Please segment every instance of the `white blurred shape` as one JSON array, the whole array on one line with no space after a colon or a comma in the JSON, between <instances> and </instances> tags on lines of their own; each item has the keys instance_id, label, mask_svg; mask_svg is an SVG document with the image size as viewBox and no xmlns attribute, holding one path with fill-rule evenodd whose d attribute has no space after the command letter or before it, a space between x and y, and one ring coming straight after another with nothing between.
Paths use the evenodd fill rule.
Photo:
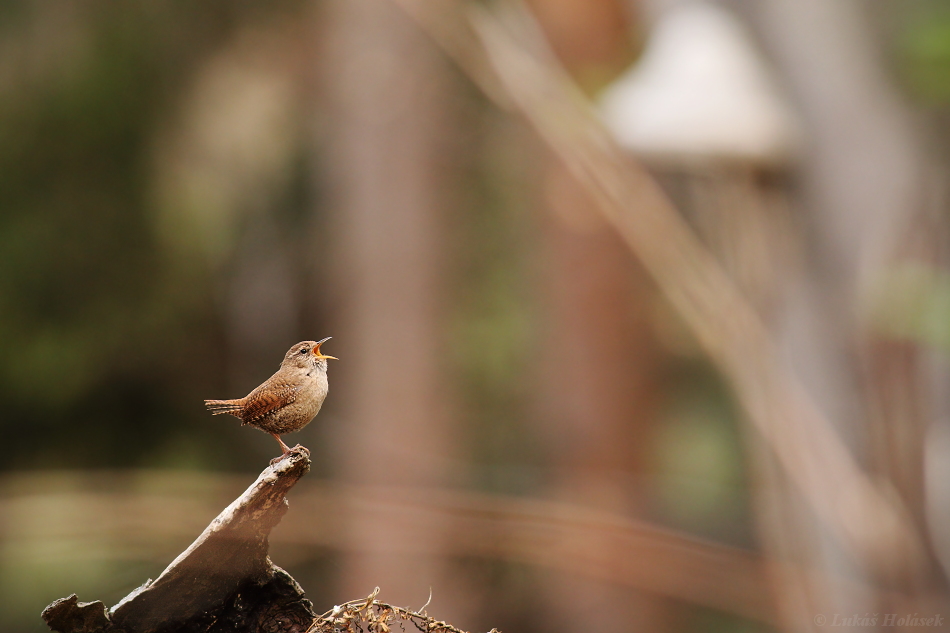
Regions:
<instances>
[{"instance_id":1,"label":"white blurred shape","mask_svg":"<svg viewBox=\"0 0 950 633\"><path fill-rule=\"evenodd\" d=\"M705 2L692 2L670 8L659 17L641 60L602 94L601 108L606 124L622 145L648 158L660 160L682 160L712 158L750 161L768 164L783 164L794 154L798 128L793 115L771 82L769 73L743 26L726 10Z\"/></svg>"}]
</instances>

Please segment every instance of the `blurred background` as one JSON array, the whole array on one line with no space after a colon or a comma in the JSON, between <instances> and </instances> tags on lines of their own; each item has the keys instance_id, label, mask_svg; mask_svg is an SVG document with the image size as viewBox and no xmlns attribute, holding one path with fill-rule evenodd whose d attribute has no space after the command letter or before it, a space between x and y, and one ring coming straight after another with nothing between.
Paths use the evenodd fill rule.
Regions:
<instances>
[{"instance_id":1,"label":"blurred background","mask_svg":"<svg viewBox=\"0 0 950 633\"><path fill-rule=\"evenodd\" d=\"M46 3L5 0L0 9L0 631L43 631L41 608L70 593L111 605L167 565L278 452L274 439L204 410L202 399L240 397L272 373L292 343L329 336L331 396L314 424L285 440L311 449L314 469L290 494L290 511L272 536L272 559L299 580L319 613L380 588L385 601L419 609L432 591L429 614L472 631L807 631L842 617L949 616L946 564L950 564L950 285L947 182L950 141L950 4L936 0L529 0L528 5L367 0Z\"/></svg>"}]
</instances>

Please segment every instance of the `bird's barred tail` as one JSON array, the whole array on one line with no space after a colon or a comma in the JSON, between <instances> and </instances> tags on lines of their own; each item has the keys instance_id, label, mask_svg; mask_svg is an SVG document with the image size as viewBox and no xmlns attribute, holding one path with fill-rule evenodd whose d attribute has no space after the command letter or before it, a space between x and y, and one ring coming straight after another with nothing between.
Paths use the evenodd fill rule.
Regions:
<instances>
[{"instance_id":1,"label":"bird's barred tail","mask_svg":"<svg viewBox=\"0 0 950 633\"><path fill-rule=\"evenodd\" d=\"M242 410L242 406L238 400L205 400L204 402L206 407L211 411L213 415L226 414L235 414Z\"/></svg>"}]
</instances>

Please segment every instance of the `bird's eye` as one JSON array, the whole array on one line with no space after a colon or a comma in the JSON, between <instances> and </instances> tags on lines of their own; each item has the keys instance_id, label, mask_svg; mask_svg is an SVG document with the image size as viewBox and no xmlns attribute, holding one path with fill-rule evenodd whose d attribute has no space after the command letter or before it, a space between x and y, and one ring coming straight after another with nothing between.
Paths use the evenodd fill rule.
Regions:
<instances>
[{"instance_id":1,"label":"bird's eye","mask_svg":"<svg viewBox=\"0 0 950 633\"><path fill-rule=\"evenodd\" d=\"M302 348L299 353L302 354L306 354L310 351L306 348Z\"/></svg>"}]
</instances>

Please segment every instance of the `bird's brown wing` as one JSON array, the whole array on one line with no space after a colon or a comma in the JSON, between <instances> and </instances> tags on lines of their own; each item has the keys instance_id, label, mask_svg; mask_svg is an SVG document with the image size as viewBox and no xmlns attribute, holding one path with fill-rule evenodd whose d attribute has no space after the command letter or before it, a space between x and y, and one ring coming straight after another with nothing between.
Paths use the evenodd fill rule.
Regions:
<instances>
[{"instance_id":1,"label":"bird's brown wing","mask_svg":"<svg viewBox=\"0 0 950 633\"><path fill-rule=\"evenodd\" d=\"M284 383L274 382L268 382L258 387L246 397L241 417L243 424L252 424L294 402L300 387Z\"/></svg>"}]
</instances>

